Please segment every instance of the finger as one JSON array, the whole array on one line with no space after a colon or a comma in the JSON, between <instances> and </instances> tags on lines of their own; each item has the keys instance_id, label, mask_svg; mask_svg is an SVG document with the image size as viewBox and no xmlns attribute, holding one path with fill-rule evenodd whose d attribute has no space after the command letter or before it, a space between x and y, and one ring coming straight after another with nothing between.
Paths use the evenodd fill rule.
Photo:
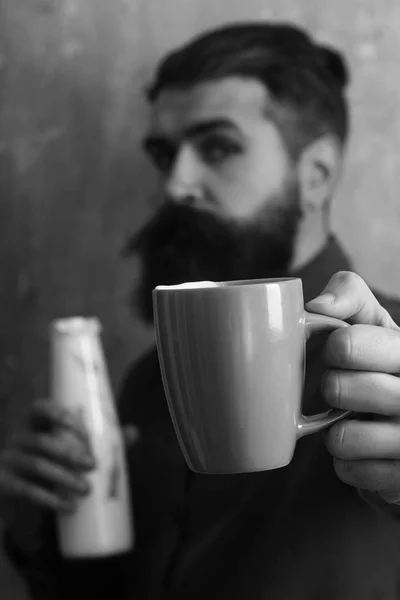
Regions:
<instances>
[{"instance_id":1,"label":"finger","mask_svg":"<svg viewBox=\"0 0 400 600\"><path fill-rule=\"evenodd\" d=\"M67 512L73 511L76 507L76 502L74 498L68 497L62 497L51 491L38 485L27 482L14 474L0 470L0 491L6 496L17 499L24 499L42 507L56 511Z\"/></svg>"},{"instance_id":2,"label":"finger","mask_svg":"<svg viewBox=\"0 0 400 600\"><path fill-rule=\"evenodd\" d=\"M123 435L125 444L128 449L130 448L137 443L140 437L140 433L138 428L132 425L127 425L122 428Z\"/></svg>"},{"instance_id":3,"label":"finger","mask_svg":"<svg viewBox=\"0 0 400 600\"><path fill-rule=\"evenodd\" d=\"M15 452L11 452L3 458L4 463L8 465L10 472L14 472L19 476L25 475L27 477L44 482L52 487L58 487L64 489L66 492L78 495L86 495L90 490L89 485L85 478L75 472L41 457Z\"/></svg>"},{"instance_id":4,"label":"finger","mask_svg":"<svg viewBox=\"0 0 400 600\"><path fill-rule=\"evenodd\" d=\"M370 421L348 420L334 425L328 431L325 436L325 443L330 453L336 458L347 461L355 461L371 459L375 460L386 459L395 460L400 459L400 423L393 421Z\"/></svg>"},{"instance_id":5,"label":"finger","mask_svg":"<svg viewBox=\"0 0 400 600\"><path fill-rule=\"evenodd\" d=\"M44 427L57 427L71 430L75 435L81 439L87 444L88 442L88 434L85 426L82 420L81 413L79 409L75 412L60 406L50 400L39 400L34 402L31 413L30 418L32 425L39 428Z\"/></svg>"},{"instance_id":6,"label":"finger","mask_svg":"<svg viewBox=\"0 0 400 600\"><path fill-rule=\"evenodd\" d=\"M322 382L322 392L327 403L336 408L362 413L373 413L390 416L400 416L400 378L386 373L331 370L324 375Z\"/></svg>"},{"instance_id":7,"label":"finger","mask_svg":"<svg viewBox=\"0 0 400 600\"><path fill-rule=\"evenodd\" d=\"M363 370L372 370L390 373L400 373L400 332L392 329L367 325L354 325L354 326L337 330L330 335L325 346L324 355L328 366L339 368Z\"/></svg>"},{"instance_id":8,"label":"finger","mask_svg":"<svg viewBox=\"0 0 400 600\"><path fill-rule=\"evenodd\" d=\"M318 297L307 303L307 310L344 320L352 324L357 323L375 325L399 330L399 328L392 319L387 311L380 304L362 278L356 274L351 272L342 271L337 273L332 277L323 291Z\"/></svg>"},{"instance_id":9,"label":"finger","mask_svg":"<svg viewBox=\"0 0 400 600\"><path fill-rule=\"evenodd\" d=\"M363 490L368 490L380 493L384 497L394 497L399 495L400 487L400 461L396 460L369 460L349 461L337 459L334 464L336 473L343 482Z\"/></svg>"},{"instance_id":10,"label":"finger","mask_svg":"<svg viewBox=\"0 0 400 600\"><path fill-rule=\"evenodd\" d=\"M40 435L36 434L24 433L20 438L15 441L16 446L27 452L50 459L52 461L73 469L90 471L96 466L92 456L87 452L87 448L81 441L70 435L63 433L56 435L44 434Z\"/></svg>"},{"instance_id":11,"label":"finger","mask_svg":"<svg viewBox=\"0 0 400 600\"><path fill-rule=\"evenodd\" d=\"M35 403L31 415L31 423L34 429L40 432L47 431L51 432L58 431L68 432L72 434L79 440L85 444L86 450L94 463L94 454L90 438L84 422L83 411L79 406L74 409L67 410L63 407L57 405L48 400L40 400Z\"/></svg>"}]
</instances>

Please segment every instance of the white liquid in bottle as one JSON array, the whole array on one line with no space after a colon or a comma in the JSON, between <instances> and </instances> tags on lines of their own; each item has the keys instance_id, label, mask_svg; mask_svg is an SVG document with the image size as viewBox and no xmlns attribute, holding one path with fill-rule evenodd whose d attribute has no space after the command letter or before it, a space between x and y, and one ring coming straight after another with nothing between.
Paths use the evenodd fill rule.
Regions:
<instances>
[{"instance_id":1,"label":"white liquid in bottle","mask_svg":"<svg viewBox=\"0 0 400 600\"><path fill-rule=\"evenodd\" d=\"M51 328L52 379L52 400L77 415L87 429L96 462L96 468L88 476L92 493L79 500L77 510L70 514L57 517L60 548L64 557L75 558L104 557L129 551L133 545L133 522L123 440L116 413L114 401L100 338L101 325L96 318L86 319L81 317L54 321Z\"/></svg>"}]
</instances>

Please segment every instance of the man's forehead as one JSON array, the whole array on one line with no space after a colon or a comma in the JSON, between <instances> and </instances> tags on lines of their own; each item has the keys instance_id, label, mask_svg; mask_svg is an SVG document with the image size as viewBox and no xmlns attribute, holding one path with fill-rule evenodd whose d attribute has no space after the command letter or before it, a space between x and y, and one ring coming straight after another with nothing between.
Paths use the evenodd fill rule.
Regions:
<instances>
[{"instance_id":1,"label":"man's forehead","mask_svg":"<svg viewBox=\"0 0 400 600\"><path fill-rule=\"evenodd\" d=\"M224 79L197 84L189 88L177 89L167 89L161 92L154 104L151 117L150 130L159 134L178 136L194 124L219 119L229 119L239 126L247 120L265 117L268 100L268 94L264 85L256 79L237 77L230 77Z\"/></svg>"}]
</instances>

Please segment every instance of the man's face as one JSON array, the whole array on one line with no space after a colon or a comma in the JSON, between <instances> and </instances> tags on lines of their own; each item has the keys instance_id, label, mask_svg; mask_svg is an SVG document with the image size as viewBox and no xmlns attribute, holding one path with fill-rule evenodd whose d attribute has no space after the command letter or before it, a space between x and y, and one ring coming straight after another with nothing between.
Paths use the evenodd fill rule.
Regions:
<instances>
[{"instance_id":1,"label":"man's face","mask_svg":"<svg viewBox=\"0 0 400 600\"><path fill-rule=\"evenodd\" d=\"M264 86L256 80L233 77L212 82L202 83L188 89L162 91L154 104L150 129L144 145L160 176L163 203L156 215L130 243L130 250L142 259L142 278L138 298L141 314L148 321L152 320L151 291L156 285L180 283L186 281L248 279L284 274L291 260L300 212L296 172L276 126L266 116L269 100Z\"/></svg>"}]
</instances>

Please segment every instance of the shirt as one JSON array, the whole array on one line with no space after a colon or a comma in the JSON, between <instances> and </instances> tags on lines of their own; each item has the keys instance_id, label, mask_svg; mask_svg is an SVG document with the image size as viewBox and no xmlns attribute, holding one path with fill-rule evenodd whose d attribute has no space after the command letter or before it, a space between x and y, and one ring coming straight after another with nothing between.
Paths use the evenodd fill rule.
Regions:
<instances>
[{"instance_id":1,"label":"shirt","mask_svg":"<svg viewBox=\"0 0 400 600\"><path fill-rule=\"evenodd\" d=\"M272 471L235 475L198 475L189 470L181 453L167 407L156 352L152 350L127 372L119 398L120 419L123 424L136 424L141 434L139 442L129 451L128 462L134 507L136 538L135 551L124 556L100 561L66 561L59 556L51 520L43 517L48 532L34 552L28 553L8 540L9 553L27 581L34 599L109 598L113 600L197 600L209 598L223 600L400 600L400 521L385 511L378 510L363 500L356 489L341 482L334 473L333 460L324 446L322 434L314 434L298 440L293 461L286 467ZM306 301L317 295L335 272L350 269L349 261L332 238L319 256L295 275L301 277ZM322 348L327 336L313 336L307 346L303 413L310 414L326 409L319 389L324 367ZM378 297L395 318L400 315L400 304L396 301Z\"/></svg>"}]
</instances>

